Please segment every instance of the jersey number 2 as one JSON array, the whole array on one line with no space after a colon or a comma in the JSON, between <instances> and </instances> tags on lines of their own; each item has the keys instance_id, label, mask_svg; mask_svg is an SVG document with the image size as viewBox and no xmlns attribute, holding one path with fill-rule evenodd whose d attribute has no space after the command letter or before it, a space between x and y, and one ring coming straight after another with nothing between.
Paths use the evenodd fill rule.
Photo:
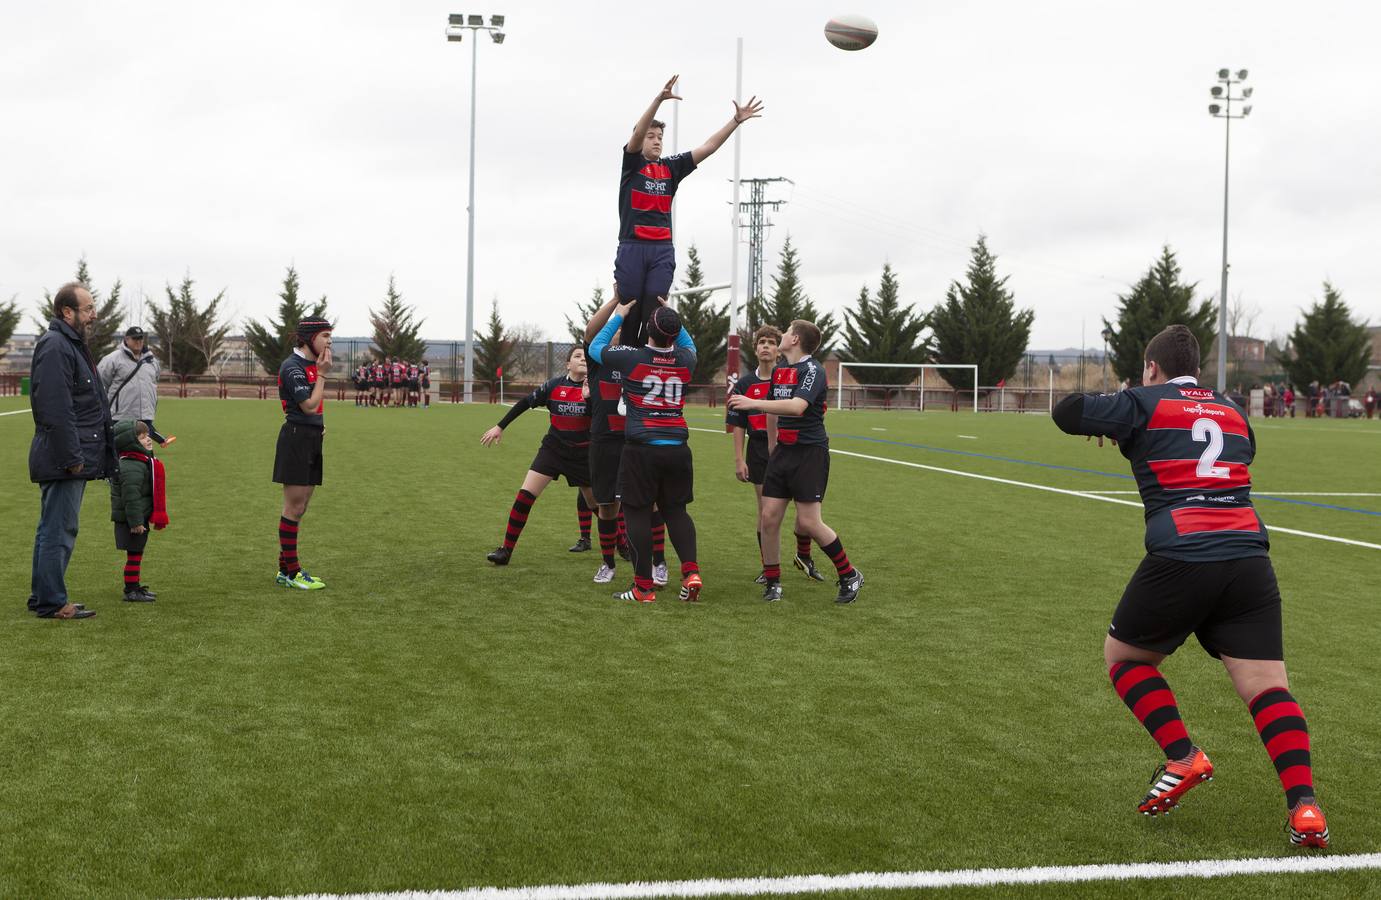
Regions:
<instances>
[{"instance_id":1,"label":"jersey number 2","mask_svg":"<svg viewBox=\"0 0 1381 900\"><path fill-rule=\"evenodd\" d=\"M1196 473L1199 478L1230 478L1230 471L1228 467L1215 465L1224 450L1223 430L1217 422L1208 418L1199 418L1194 421L1190 435L1195 442L1206 441L1208 445L1198 461Z\"/></svg>"}]
</instances>

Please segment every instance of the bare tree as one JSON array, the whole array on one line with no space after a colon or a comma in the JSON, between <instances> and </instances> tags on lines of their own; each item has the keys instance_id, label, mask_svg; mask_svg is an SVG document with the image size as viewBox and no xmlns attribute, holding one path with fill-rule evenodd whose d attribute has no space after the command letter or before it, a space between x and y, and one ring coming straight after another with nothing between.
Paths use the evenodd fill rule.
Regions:
<instances>
[{"instance_id":1,"label":"bare tree","mask_svg":"<svg viewBox=\"0 0 1381 900\"><path fill-rule=\"evenodd\" d=\"M1229 372L1231 380L1239 380L1248 366L1250 341L1256 339L1256 325L1262 313L1260 305L1243 300L1242 293L1238 292L1229 303L1227 310L1227 322L1229 339Z\"/></svg>"}]
</instances>

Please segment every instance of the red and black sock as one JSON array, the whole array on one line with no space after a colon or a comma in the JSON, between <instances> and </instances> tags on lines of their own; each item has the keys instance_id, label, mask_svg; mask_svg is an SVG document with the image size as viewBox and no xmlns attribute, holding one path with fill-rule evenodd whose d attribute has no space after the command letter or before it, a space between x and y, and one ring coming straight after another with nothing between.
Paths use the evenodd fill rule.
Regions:
<instances>
[{"instance_id":1,"label":"red and black sock","mask_svg":"<svg viewBox=\"0 0 1381 900\"><path fill-rule=\"evenodd\" d=\"M780 564L764 564L763 569L763 574L769 583L775 583L780 581L781 571Z\"/></svg>"},{"instance_id":2,"label":"red and black sock","mask_svg":"<svg viewBox=\"0 0 1381 900\"><path fill-rule=\"evenodd\" d=\"M123 576L124 590L128 592L138 589L140 582L140 572L142 560L142 552L127 551L127 560L124 567Z\"/></svg>"},{"instance_id":3,"label":"red and black sock","mask_svg":"<svg viewBox=\"0 0 1381 900\"><path fill-rule=\"evenodd\" d=\"M503 547L511 551L516 544L527 521L532 507L538 497L528 491L519 489L510 512L510 517L503 543Z\"/></svg>"},{"instance_id":4,"label":"red and black sock","mask_svg":"<svg viewBox=\"0 0 1381 900\"><path fill-rule=\"evenodd\" d=\"M300 528L300 522L284 517L280 517L279 534L280 549L279 570L290 578L295 577L301 569L298 559L298 552L297 548Z\"/></svg>"},{"instance_id":5,"label":"red and black sock","mask_svg":"<svg viewBox=\"0 0 1381 900\"><path fill-rule=\"evenodd\" d=\"M603 558L604 565L614 569L616 564L617 522L613 519L599 518L598 527L601 553Z\"/></svg>"},{"instance_id":6,"label":"red and black sock","mask_svg":"<svg viewBox=\"0 0 1381 900\"><path fill-rule=\"evenodd\" d=\"M577 504L580 536L584 541L589 541L591 532L592 511L585 500L583 492L577 491Z\"/></svg>"},{"instance_id":7,"label":"red and black sock","mask_svg":"<svg viewBox=\"0 0 1381 900\"><path fill-rule=\"evenodd\" d=\"M1120 697L1160 746L1169 760L1181 759L1190 753L1192 745L1179 712L1173 693L1157 668L1147 663L1123 662L1111 666L1109 673L1114 687Z\"/></svg>"},{"instance_id":8,"label":"red and black sock","mask_svg":"<svg viewBox=\"0 0 1381 900\"><path fill-rule=\"evenodd\" d=\"M681 564L681 574L683 579L690 574L698 574L700 570L697 561L683 561Z\"/></svg>"},{"instance_id":9,"label":"red and black sock","mask_svg":"<svg viewBox=\"0 0 1381 900\"><path fill-rule=\"evenodd\" d=\"M659 510L654 509L651 514L652 556L654 565L665 565L665 557L666 524L662 514Z\"/></svg>"},{"instance_id":10,"label":"red and black sock","mask_svg":"<svg viewBox=\"0 0 1381 900\"><path fill-rule=\"evenodd\" d=\"M647 593L653 592L654 588L653 582L650 576L641 576L635 575L634 580L634 585L640 592Z\"/></svg>"},{"instance_id":11,"label":"red and black sock","mask_svg":"<svg viewBox=\"0 0 1381 900\"><path fill-rule=\"evenodd\" d=\"M1249 708L1262 741L1272 761L1285 792L1287 807L1292 809L1301 799L1314 797L1309 732L1301 709L1291 694L1284 688L1271 688L1261 693L1249 703Z\"/></svg>"},{"instance_id":12,"label":"red and black sock","mask_svg":"<svg viewBox=\"0 0 1381 900\"><path fill-rule=\"evenodd\" d=\"M840 538L837 535L835 541L821 548L831 560L836 568L838 576L842 579L852 574L854 570L844 549Z\"/></svg>"},{"instance_id":13,"label":"red and black sock","mask_svg":"<svg viewBox=\"0 0 1381 900\"><path fill-rule=\"evenodd\" d=\"M803 559L809 559L811 556L812 540L809 535L804 535L799 533L795 533L796 543L796 555Z\"/></svg>"}]
</instances>

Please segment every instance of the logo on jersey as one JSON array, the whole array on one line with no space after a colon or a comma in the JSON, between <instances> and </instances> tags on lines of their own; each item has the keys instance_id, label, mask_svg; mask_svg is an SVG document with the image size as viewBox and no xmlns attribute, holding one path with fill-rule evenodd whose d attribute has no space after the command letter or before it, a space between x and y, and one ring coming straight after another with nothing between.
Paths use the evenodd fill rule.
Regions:
<instances>
[{"instance_id":1,"label":"logo on jersey","mask_svg":"<svg viewBox=\"0 0 1381 900\"><path fill-rule=\"evenodd\" d=\"M1182 396L1191 400L1202 401L1211 401L1215 398L1212 390L1196 388L1180 388L1179 391Z\"/></svg>"}]
</instances>

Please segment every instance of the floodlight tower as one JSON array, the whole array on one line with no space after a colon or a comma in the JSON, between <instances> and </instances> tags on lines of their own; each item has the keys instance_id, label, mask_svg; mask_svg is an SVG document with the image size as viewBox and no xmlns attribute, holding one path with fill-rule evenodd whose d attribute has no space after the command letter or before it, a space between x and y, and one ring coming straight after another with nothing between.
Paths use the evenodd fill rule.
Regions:
<instances>
[{"instance_id":1,"label":"floodlight tower","mask_svg":"<svg viewBox=\"0 0 1381 900\"><path fill-rule=\"evenodd\" d=\"M1230 144L1230 124L1232 119L1244 119L1251 113L1252 105L1247 102L1253 95L1252 87L1239 87L1247 79L1248 71L1244 68L1234 73L1225 67L1217 71L1219 84L1210 88L1210 92L1215 101L1208 108L1211 115L1225 120L1225 158L1222 267L1219 300L1217 388L1220 393L1226 392L1227 346L1230 337L1227 333L1228 233ZM1235 101L1241 104L1241 112L1233 114L1232 105ZM1238 94L1234 96L1234 84L1239 86Z\"/></svg>"},{"instance_id":2,"label":"floodlight tower","mask_svg":"<svg viewBox=\"0 0 1381 900\"><path fill-rule=\"evenodd\" d=\"M446 34L448 42L462 42L465 29L471 31L472 59L470 113L469 191L468 209L468 234L466 288L466 353L464 371L464 402L472 403L474 348L474 253L475 231L475 176L477 37L479 31L487 31L495 44L502 44L505 38L504 27L505 19L503 15L490 15L490 23L486 26L483 15L450 14Z\"/></svg>"}]
</instances>

